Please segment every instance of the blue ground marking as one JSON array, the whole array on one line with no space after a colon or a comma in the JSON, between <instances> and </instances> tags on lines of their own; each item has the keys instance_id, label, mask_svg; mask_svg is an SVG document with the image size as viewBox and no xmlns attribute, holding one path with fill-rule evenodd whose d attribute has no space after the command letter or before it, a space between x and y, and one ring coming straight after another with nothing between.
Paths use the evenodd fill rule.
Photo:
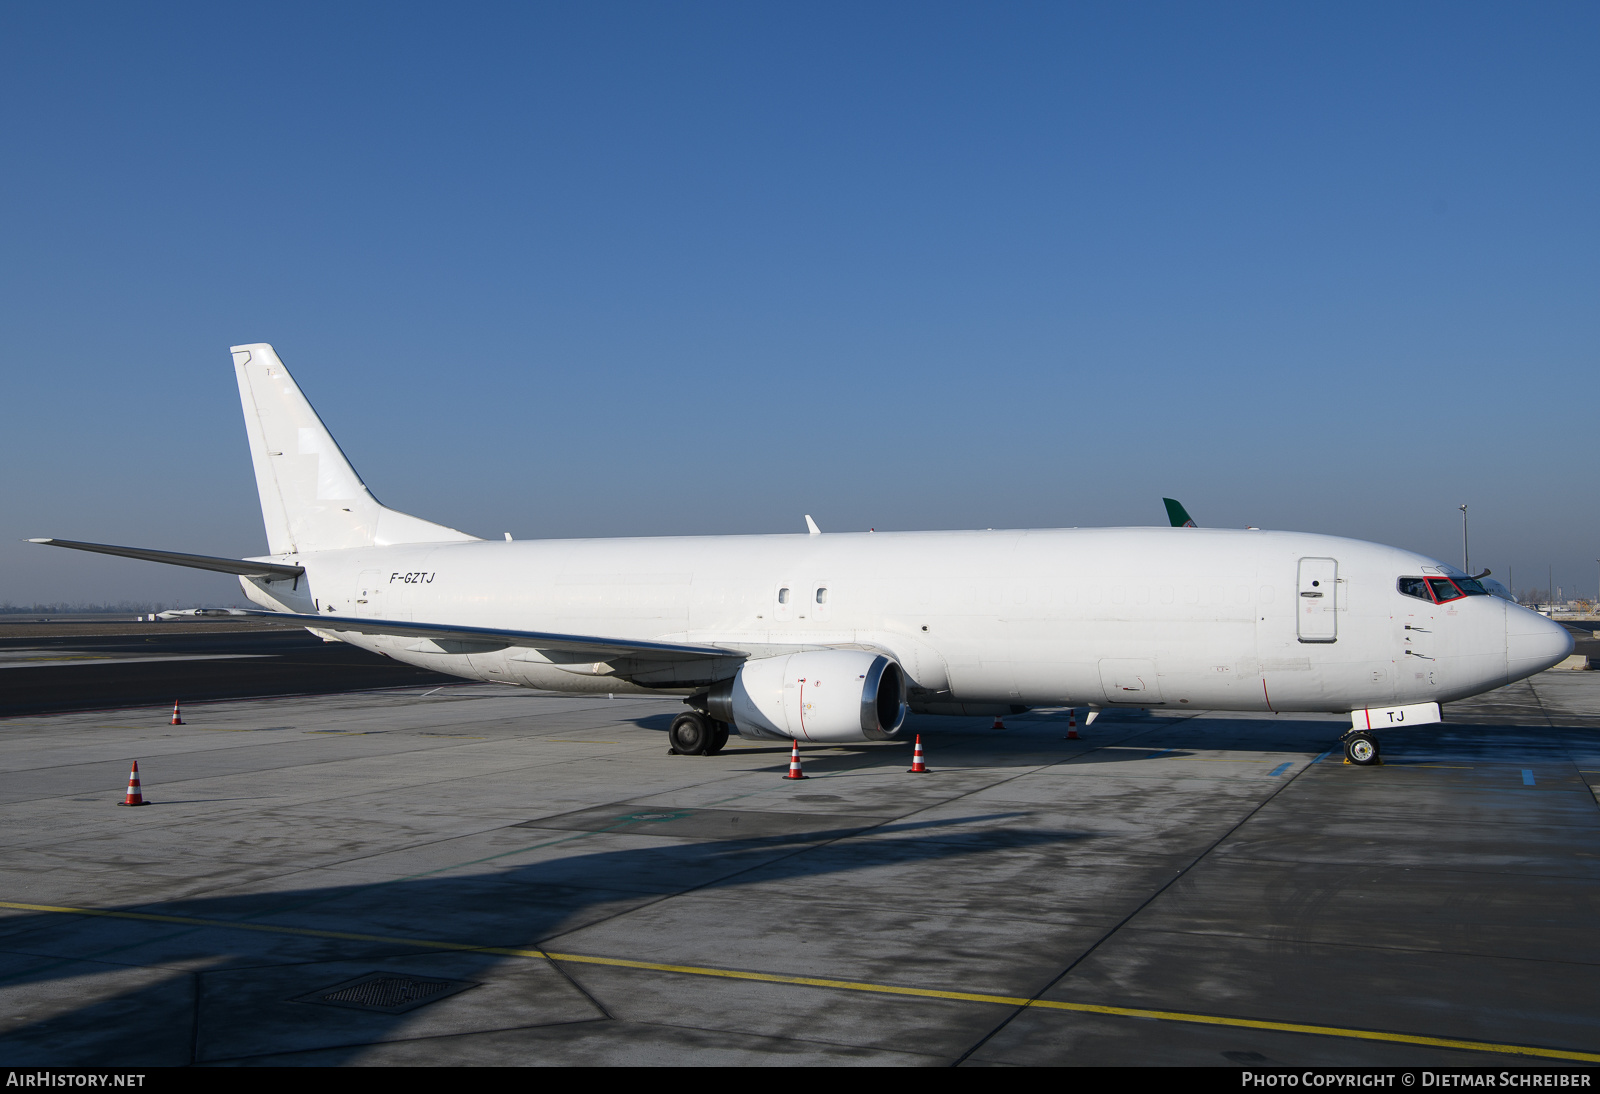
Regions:
<instances>
[{"instance_id":1,"label":"blue ground marking","mask_svg":"<svg viewBox=\"0 0 1600 1094\"><path fill-rule=\"evenodd\" d=\"M1332 749L1325 751L1316 757L1311 762L1311 764L1316 764L1321 762L1325 758L1332 753Z\"/></svg>"},{"instance_id":2,"label":"blue ground marking","mask_svg":"<svg viewBox=\"0 0 1600 1094\"><path fill-rule=\"evenodd\" d=\"M1535 779L1531 769L1522 769L1522 776L1524 785L1531 786L1535 785Z\"/></svg>"},{"instance_id":3,"label":"blue ground marking","mask_svg":"<svg viewBox=\"0 0 1600 1094\"><path fill-rule=\"evenodd\" d=\"M1173 752L1176 749L1169 747L1156 752L1154 752L1147 756L1146 759L1153 758Z\"/></svg>"},{"instance_id":4,"label":"blue ground marking","mask_svg":"<svg viewBox=\"0 0 1600 1094\"><path fill-rule=\"evenodd\" d=\"M1291 766L1291 762L1285 762L1269 772L1269 777L1273 777L1281 775Z\"/></svg>"}]
</instances>

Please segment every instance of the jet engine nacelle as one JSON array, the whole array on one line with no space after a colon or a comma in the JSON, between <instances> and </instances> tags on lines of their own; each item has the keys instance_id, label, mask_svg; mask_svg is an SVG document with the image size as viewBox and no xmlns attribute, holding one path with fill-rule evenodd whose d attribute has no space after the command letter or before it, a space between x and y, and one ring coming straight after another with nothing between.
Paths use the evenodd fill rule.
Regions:
<instances>
[{"instance_id":1,"label":"jet engine nacelle","mask_svg":"<svg viewBox=\"0 0 1600 1094\"><path fill-rule=\"evenodd\" d=\"M705 707L712 717L734 726L741 736L825 742L848 742L891 739L901 730L907 714L906 681L900 665L886 656L858 650L822 650L747 661L733 679L720 683L705 696Z\"/></svg>"}]
</instances>

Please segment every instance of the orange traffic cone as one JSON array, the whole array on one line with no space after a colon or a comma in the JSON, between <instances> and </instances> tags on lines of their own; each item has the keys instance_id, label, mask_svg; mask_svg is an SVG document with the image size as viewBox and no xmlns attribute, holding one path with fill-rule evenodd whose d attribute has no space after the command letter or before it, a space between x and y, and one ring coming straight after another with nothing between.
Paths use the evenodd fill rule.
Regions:
<instances>
[{"instance_id":1,"label":"orange traffic cone","mask_svg":"<svg viewBox=\"0 0 1600 1094\"><path fill-rule=\"evenodd\" d=\"M181 725L185 724L181 718L178 702L175 700L170 725Z\"/></svg>"},{"instance_id":2,"label":"orange traffic cone","mask_svg":"<svg viewBox=\"0 0 1600 1094\"><path fill-rule=\"evenodd\" d=\"M1000 716L996 715L991 729L998 730L1003 730L1006 728Z\"/></svg>"},{"instance_id":3,"label":"orange traffic cone","mask_svg":"<svg viewBox=\"0 0 1600 1094\"><path fill-rule=\"evenodd\" d=\"M134 761L131 770L125 800L117 804L125 806L142 806L148 804L142 797L140 781L136 760Z\"/></svg>"},{"instance_id":4,"label":"orange traffic cone","mask_svg":"<svg viewBox=\"0 0 1600 1094\"><path fill-rule=\"evenodd\" d=\"M792 746L789 771L784 778L789 779L803 779L808 778L802 772L801 764L798 749L798 742L796 739Z\"/></svg>"},{"instance_id":5,"label":"orange traffic cone","mask_svg":"<svg viewBox=\"0 0 1600 1094\"><path fill-rule=\"evenodd\" d=\"M1065 739L1074 740L1080 739L1076 728L1075 707L1069 710L1069 719L1068 732Z\"/></svg>"},{"instance_id":6,"label":"orange traffic cone","mask_svg":"<svg viewBox=\"0 0 1600 1094\"><path fill-rule=\"evenodd\" d=\"M920 734L915 739L912 767L909 769L908 773L927 773L928 769L926 766L923 750L920 741Z\"/></svg>"}]
</instances>

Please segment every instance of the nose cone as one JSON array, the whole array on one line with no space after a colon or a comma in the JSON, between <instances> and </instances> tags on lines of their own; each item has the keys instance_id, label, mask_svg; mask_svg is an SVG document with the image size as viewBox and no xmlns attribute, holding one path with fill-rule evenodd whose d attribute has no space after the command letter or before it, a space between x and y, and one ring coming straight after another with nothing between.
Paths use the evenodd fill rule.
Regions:
<instances>
[{"instance_id":1,"label":"nose cone","mask_svg":"<svg viewBox=\"0 0 1600 1094\"><path fill-rule=\"evenodd\" d=\"M1567 629L1550 619L1524 608L1508 604L1506 619L1507 676L1509 681L1518 680L1549 668L1569 656L1574 649L1574 641Z\"/></svg>"}]
</instances>

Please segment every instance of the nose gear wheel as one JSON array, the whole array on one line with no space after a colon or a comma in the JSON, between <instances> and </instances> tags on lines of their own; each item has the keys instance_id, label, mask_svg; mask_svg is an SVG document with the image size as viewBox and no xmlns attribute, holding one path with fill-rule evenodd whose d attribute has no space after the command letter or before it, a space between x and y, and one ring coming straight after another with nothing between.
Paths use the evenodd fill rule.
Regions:
<instances>
[{"instance_id":1,"label":"nose gear wheel","mask_svg":"<svg viewBox=\"0 0 1600 1094\"><path fill-rule=\"evenodd\" d=\"M1381 762L1379 744L1374 736L1364 731L1358 731L1345 737L1345 758L1347 763L1362 766L1376 765Z\"/></svg>"}]
</instances>

